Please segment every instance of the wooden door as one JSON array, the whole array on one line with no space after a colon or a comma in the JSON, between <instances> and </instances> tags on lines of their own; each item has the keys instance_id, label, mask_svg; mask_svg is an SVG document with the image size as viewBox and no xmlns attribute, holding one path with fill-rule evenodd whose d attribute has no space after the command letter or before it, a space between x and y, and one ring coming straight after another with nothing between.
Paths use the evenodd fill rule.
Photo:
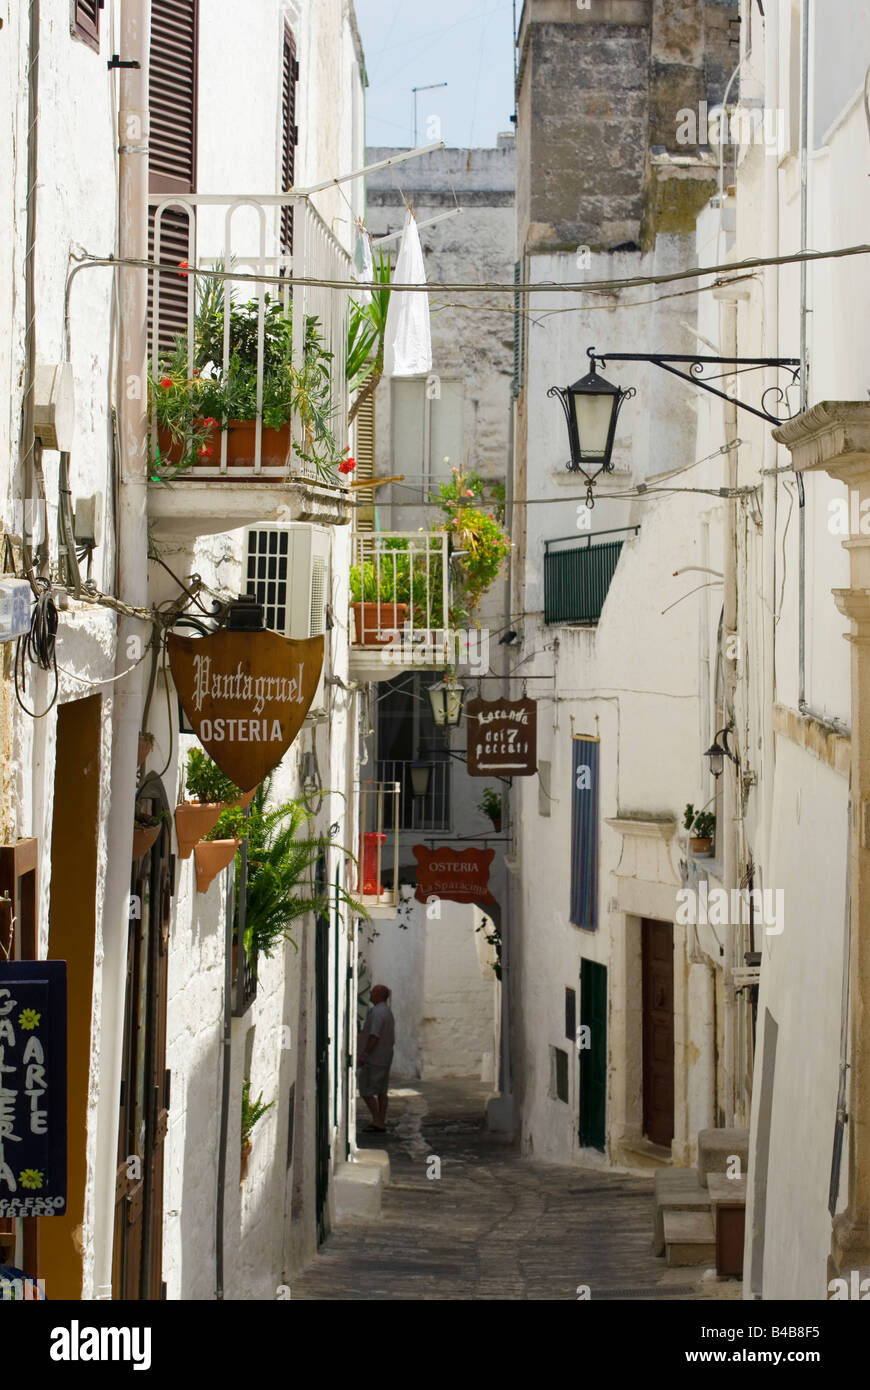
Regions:
<instances>
[{"instance_id":1,"label":"wooden door","mask_svg":"<svg viewBox=\"0 0 870 1390\"><path fill-rule=\"evenodd\" d=\"M581 1034L582 1041L588 1039L589 1045L580 1048L579 1141L582 1146L605 1150L606 1140L607 1040L607 968L584 958L581 968L581 997L580 1016L581 1028L588 1028L588 1034Z\"/></svg>"},{"instance_id":2,"label":"wooden door","mask_svg":"<svg viewBox=\"0 0 870 1390\"><path fill-rule=\"evenodd\" d=\"M168 1122L169 1076L165 1069L167 984L171 881L168 827L163 824L157 843L133 867L129 929L116 1192L116 1211L113 1257L113 1298L157 1301L162 1295L163 1159ZM147 813L154 814L166 806L156 786L137 803Z\"/></svg>"},{"instance_id":3,"label":"wooden door","mask_svg":"<svg viewBox=\"0 0 870 1390\"><path fill-rule=\"evenodd\" d=\"M642 919L643 1095L643 1131L651 1142L670 1147L674 1132L674 989L673 932L671 923Z\"/></svg>"}]
</instances>

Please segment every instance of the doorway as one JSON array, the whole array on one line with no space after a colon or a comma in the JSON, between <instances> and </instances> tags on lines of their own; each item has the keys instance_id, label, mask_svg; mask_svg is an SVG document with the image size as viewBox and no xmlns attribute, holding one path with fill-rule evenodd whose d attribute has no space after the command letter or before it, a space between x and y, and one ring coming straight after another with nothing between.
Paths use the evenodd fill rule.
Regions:
<instances>
[{"instance_id":1,"label":"doorway","mask_svg":"<svg viewBox=\"0 0 870 1390\"><path fill-rule=\"evenodd\" d=\"M163 1297L162 1252L164 1145L168 1127L169 1075L165 1068L169 929L170 925L171 867L168 807L160 778L150 776L137 795L136 812L149 819L166 812L155 843L133 866L129 925L113 1258L113 1299L158 1300Z\"/></svg>"},{"instance_id":2,"label":"doorway","mask_svg":"<svg viewBox=\"0 0 870 1390\"><path fill-rule=\"evenodd\" d=\"M652 1143L669 1147L674 1136L674 994L673 929L670 923L642 918L642 1010L643 1088L643 1132Z\"/></svg>"},{"instance_id":3,"label":"doorway","mask_svg":"<svg viewBox=\"0 0 870 1390\"><path fill-rule=\"evenodd\" d=\"M588 1046L581 1046L580 1053L579 1140L581 1146L605 1151L606 1137L607 1031L607 967L584 958L581 965L580 1012L581 1029L588 1028L588 1033L581 1033L581 1041L588 1040Z\"/></svg>"},{"instance_id":4,"label":"doorway","mask_svg":"<svg viewBox=\"0 0 870 1390\"><path fill-rule=\"evenodd\" d=\"M330 1146L329 1035L329 969L330 925L328 915L318 913L315 920L315 968L316 1028L315 1085L316 1109L316 1215L318 1244L322 1243L327 1233L326 1219L329 1177ZM320 855L315 872L315 895L321 899L326 896L327 880L325 857Z\"/></svg>"}]
</instances>

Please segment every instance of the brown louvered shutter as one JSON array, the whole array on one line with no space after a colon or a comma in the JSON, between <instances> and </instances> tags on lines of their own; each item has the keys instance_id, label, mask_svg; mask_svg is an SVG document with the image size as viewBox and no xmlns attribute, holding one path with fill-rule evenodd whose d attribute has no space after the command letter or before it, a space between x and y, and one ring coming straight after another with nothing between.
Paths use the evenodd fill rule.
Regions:
<instances>
[{"instance_id":1,"label":"brown louvered shutter","mask_svg":"<svg viewBox=\"0 0 870 1390\"><path fill-rule=\"evenodd\" d=\"M73 33L99 52L99 13L103 5L102 0L75 0L73 16Z\"/></svg>"},{"instance_id":2,"label":"brown louvered shutter","mask_svg":"<svg viewBox=\"0 0 870 1390\"><path fill-rule=\"evenodd\" d=\"M150 137L149 142L149 187L153 204L173 193L190 193L196 190L198 0L152 0L149 94ZM187 318L188 280L182 274L166 272L161 275L158 341L160 352L171 351L177 334L186 334ZM176 267L180 261L192 260L188 243L188 218L181 210L168 209L161 217L160 261ZM153 258L153 214L149 219L149 259ZM149 293L149 322L153 341L151 298Z\"/></svg>"},{"instance_id":3,"label":"brown louvered shutter","mask_svg":"<svg viewBox=\"0 0 870 1390\"><path fill-rule=\"evenodd\" d=\"M375 395L373 391L362 403L356 417L356 456L357 466L354 476L354 482L375 478ZM357 532L369 532L374 530L374 506L375 494L373 488L360 487L353 490L356 509L354 514L355 528Z\"/></svg>"},{"instance_id":4,"label":"brown louvered shutter","mask_svg":"<svg viewBox=\"0 0 870 1390\"><path fill-rule=\"evenodd\" d=\"M283 48L282 93L282 138L283 142L282 165L282 192L294 186L295 174L295 151L298 140L298 128L296 124L296 85L299 70L296 55L295 39L289 27L285 26ZM282 208L281 227L281 253L288 254L292 253L293 237L293 210L290 206Z\"/></svg>"}]
</instances>

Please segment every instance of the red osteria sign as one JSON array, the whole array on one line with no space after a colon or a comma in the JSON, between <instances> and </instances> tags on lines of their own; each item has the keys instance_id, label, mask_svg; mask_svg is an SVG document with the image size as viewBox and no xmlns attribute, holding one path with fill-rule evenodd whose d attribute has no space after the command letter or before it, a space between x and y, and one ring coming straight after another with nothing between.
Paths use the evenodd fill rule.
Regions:
<instances>
[{"instance_id":1,"label":"red osteria sign","mask_svg":"<svg viewBox=\"0 0 870 1390\"><path fill-rule=\"evenodd\" d=\"M417 861L417 885L415 895L417 900L424 903L432 896L461 903L491 904L495 901L489 889L489 874L495 851L491 849L467 849L456 851L446 848L431 850L423 846L413 846L413 852Z\"/></svg>"}]
</instances>

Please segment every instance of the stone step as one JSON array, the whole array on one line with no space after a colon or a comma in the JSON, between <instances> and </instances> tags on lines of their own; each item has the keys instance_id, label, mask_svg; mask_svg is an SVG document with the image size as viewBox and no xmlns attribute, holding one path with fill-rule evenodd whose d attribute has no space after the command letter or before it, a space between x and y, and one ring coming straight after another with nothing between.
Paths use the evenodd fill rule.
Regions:
<instances>
[{"instance_id":1,"label":"stone step","mask_svg":"<svg viewBox=\"0 0 870 1390\"><path fill-rule=\"evenodd\" d=\"M739 1178L728 1178L724 1173L713 1172L708 1175L707 1188L715 1217L715 1208L720 1203L728 1203L746 1206L746 1179L745 1175Z\"/></svg>"},{"instance_id":2,"label":"stone step","mask_svg":"<svg viewBox=\"0 0 870 1390\"><path fill-rule=\"evenodd\" d=\"M711 1213L707 1211L665 1211L664 1216L664 1234L668 1266L683 1266L715 1263L715 1238Z\"/></svg>"},{"instance_id":3,"label":"stone step","mask_svg":"<svg viewBox=\"0 0 870 1390\"><path fill-rule=\"evenodd\" d=\"M706 1183L708 1174L715 1172L724 1174L729 1162L735 1155L739 1157L741 1175L746 1173L748 1160L749 1130L741 1128L723 1128L698 1131L698 1168L699 1178L702 1184Z\"/></svg>"},{"instance_id":4,"label":"stone step","mask_svg":"<svg viewBox=\"0 0 870 1390\"><path fill-rule=\"evenodd\" d=\"M658 1169L654 1181L654 1221L653 1252L657 1255L665 1254L664 1215L666 1211L710 1211L710 1200L707 1189L700 1185L697 1168L669 1168Z\"/></svg>"}]
</instances>

